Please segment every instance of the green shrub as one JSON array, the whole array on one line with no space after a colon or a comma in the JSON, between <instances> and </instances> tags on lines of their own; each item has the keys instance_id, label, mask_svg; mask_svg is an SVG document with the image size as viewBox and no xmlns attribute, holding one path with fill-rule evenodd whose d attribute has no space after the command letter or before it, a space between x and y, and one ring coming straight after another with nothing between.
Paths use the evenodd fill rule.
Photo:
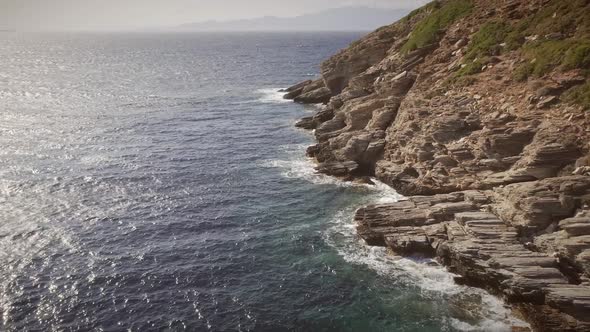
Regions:
<instances>
[{"instance_id":1,"label":"green shrub","mask_svg":"<svg viewBox=\"0 0 590 332\"><path fill-rule=\"evenodd\" d=\"M450 0L443 3L435 2L428 8L432 12L418 23L412 32L409 39L401 48L401 53L407 53L433 43L439 38L440 33L458 19L470 13L473 6L470 0Z\"/></svg>"},{"instance_id":2,"label":"green shrub","mask_svg":"<svg viewBox=\"0 0 590 332\"><path fill-rule=\"evenodd\" d=\"M442 86L445 89L450 89L454 87L465 87L473 85L477 80L476 76L471 75L461 76L452 75L443 81Z\"/></svg>"},{"instance_id":3,"label":"green shrub","mask_svg":"<svg viewBox=\"0 0 590 332\"><path fill-rule=\"evenodd\" d=\"M552 33L559 32L565 34L574 34L585 35L590 33L590 3L586 0L552 0L540 8L536 13L523 19L517 25L515 30L522 34L529 35L536 34L542 36Z\"/></svg>"},{"instance_id":4,"label":"green shrub","mask_svg":"<svg viewBox=\"0 0 590 332\"><path fill-rule=\"evenodd\" d=\"M423 6L412 11L407 15L403 18L402 17L401 21L408 21L420 14L440 7L440 3L437 1L433 1Z\"/></svg>"},{"instance_id":5,"label":"green shrub","mask_svg":"<svg viewBox=\"0 0 590 332\"><path fill-rule=\"evenodd\" d=\"M445 83L446 86L459 86L457 87L467 86L471 85L477 81L473 75L480 73L482 70L483 66L489 63L489 58L486 57L481 59L476 59L465 64L453 75L450 76Z\"/></svg>"},{"instance_id":6,"label":"green shrub","mask_svg":"<svg viewBox=\"0 0 590 332\"><path fill-rule=\"evenodd\" d=\"M564 100L569 103L580 105L586 110L590 110L590 82L588 82L583 85L578 86L571 89L566 92L563 96Z\"/></svg>"},{"instance_id":7,"label":"green shrub","mask_svg":"<svg viewBox=\"0 0 590 332\"><path fill-rule=\"evenodd\" d=\"M484 65L483 61L477 60L473 60L475 61L470 61L464 65L461 69L459 69L455 75L455 76L459 77L469 75L473 75L481 72L482 68Z\"/></svg>"},{"instance_id":8,"label":"green shrub","mask_svg":"<svg viewBox=\"0 0 590 332\"><path fill-rule=\"evenodd\" d=\"M561 65L564 59L566 53L573 45L576 41L564 40L547 40L532 43L524 46L523 50L527 58L529 58L532 62L533 67L532 74L536 76L541 76Z\"/></svg>"},{"instance_id":9,"label":"green shrub","mask_svg":"<svg viewBox=\"0 0 590 332\"><path fill-rule=\"evenodd\" d=\"M566 51L563 61L563 65L564 69L586 68L590 68L590 41L584 41L579 44L572 47Z\"/></svg>"},{"instance_id":10,"label":"green shrub","mask_svg":"<svg viewBox=\"0 0 590 332\"><path fill-rule=\"evenodd\" d=\"M510 31L510 27L505 22L487 22L474 34L466 52L464 59L467 60L462 67L455 74L456 77L461 77L469 75L473 75L481 72L483 66L490 62L489 57L492 56L499 55L502 50L500 44L503 42Z\"/></svg>"},{"instance_id":11,"label":"green shrub","mask_svg":"<svg viewBox=\"0 0 590 332\"><path fill-rule=\"evenodd\" d=\"M501 47L498 45L504 42L511 28L506 23L500 22L488 22L481 26L480 30L474 35L468 47L465 58L469 60L475 59L480 57L497 55L501 53Z\"/></svg>"},{"instance_id":12,"label":"green shrub","mask_svg":"<svg viewBox=\"0 0 590 332\"><path fill-rule=\"evenodd\" d=\"M508 49L512 50L517 49L524 44L524 37L531 35L538 35L542 37L549 34L556 33L573 36L577 38L584 39L590 37L590 2L587 0L552 0L542 6L539 11L522 19L516 24L508 35L505 41Z\"/></svg>"},{"instance_id":13,"label":"green shrub","mask_svg":"<svg viewBox=\"0 0 590 332\"><path fill-rule=\"evenodd\" d=\"M568 70L580 68L587 68L590 64L590 41L582 41L576 38L561 40L546 40L534 42L525 45L522 49L526 59L532 63L527 69L528 73L537 76L541 76L557 68L563 70Z\"/></svg>"},{"instance_id":14,"label":"green shrub","mask_svg":"<svg viewBox=\"0 0 590 332\"><path fill-rule=\"evenodd\" d=\"M507 34L505 39L504 42L506 44L505 49L510 51L519 49L524 43L525 41L524 35L520 31L516 30L512 30Z\"/></svg>"},{"instance_id":15,"label":"green shrub","mask_svg":"<svg viewBox=\"0 0 590 332\"><path fill-rule=\"evenodd\" d=\"M513 77L516 81L521 82L526 81L528 78L532 73L534 69L534 65L530 63L526 63L517 67L513 74Z\"/></svg>"}]
</instances>

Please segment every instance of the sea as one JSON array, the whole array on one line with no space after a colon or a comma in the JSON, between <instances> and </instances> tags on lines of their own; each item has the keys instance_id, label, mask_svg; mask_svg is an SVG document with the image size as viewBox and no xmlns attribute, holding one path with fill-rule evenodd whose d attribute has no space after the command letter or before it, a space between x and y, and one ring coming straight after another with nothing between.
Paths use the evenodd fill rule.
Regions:
<instances>
[{"instance_id":1,"label":"sea","mask_svg":"<svg viewBox=\"0 0 590 332\"><path fill-rule=\"evenodd\" d=\"M481 290L455 284L451 273L427 259L395 257L383 248L366 246L355 234L354 210L366 204L393 202L404 198L382 183L371 185L346 183L314 172L314 163L305 156L305 147L313 143L312 133L294 128L294 121L317 110L315 106L298 105L284 100L278 89L318 76L320 62L363 35L359 32L339 33L0 33L0 331L458 331L506 331L523 323L498 299Z\"/></svg>"}]
</instances>

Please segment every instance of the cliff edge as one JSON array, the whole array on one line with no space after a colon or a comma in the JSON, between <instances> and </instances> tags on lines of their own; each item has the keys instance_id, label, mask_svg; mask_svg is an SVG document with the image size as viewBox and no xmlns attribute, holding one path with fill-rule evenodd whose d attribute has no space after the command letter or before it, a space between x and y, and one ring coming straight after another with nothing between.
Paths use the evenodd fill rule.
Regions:
<instances>
[{"instance_id":1,"label":"cliff edge","mask_svg":"<svg viewBox=\"0 0 590 332\"><path fill-rule=\"evenodd\" d=\"M312 117L303 118L296 126L313 130L318 143L306 152L318 161L318 171L346 179L374 176L409 198L404 202L363 207L356 214L357 232L369 245L386 246L398 254L420 254L435 256L452 271L460 275L459 282L485 288L503 297L524 315L537 331L590 331L590 80L590 0L447 0L433 2L413 12L403 19L369 34L324 62L321 67L321 78L300 83L286 90L286 98L302 103L322 103L326 105Z\"/></svg>"}]
</instances>

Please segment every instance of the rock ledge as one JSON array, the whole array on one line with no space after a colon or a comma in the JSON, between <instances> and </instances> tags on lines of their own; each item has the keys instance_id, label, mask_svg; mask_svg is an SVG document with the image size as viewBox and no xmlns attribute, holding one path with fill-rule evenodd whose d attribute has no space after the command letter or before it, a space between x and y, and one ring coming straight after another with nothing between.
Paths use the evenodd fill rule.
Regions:
<instances>
[{"instance_id":1,"label":"rock ledge","mask_svg":"<svg viewBox=\"0 0 590 332\"><path fill-rule=\"evenodd\" d=\"M358 233L370 246L386 246L399 255L422 255L434 257L460 276L457 282L484 288L502 297L523 313L536 331L590 331L590 143L590 113L581 106L566 102L569 92L589 85L588 71L573 65L549 67L543 75L523 77L521 70L538 66L528 52L539 45L568 41L578 45L590 42L586 32L590 30L590 1L530 0L440 0L423 7L400 21L369 34L324 62L319 79L302 82L286 90L285 98L301 103L320 103L326 105L313 116L301 119L296 126L314 131L318 143L308 148L307 154L318 161L317 171L349 180L375 177L408 197L406 201L360 208L355 217ZM506 41L490 35L490 26L501 35L500 27L521 33L521 49L509 49ZM439 16L448 8L462 6L464 14L444 23L433 35L425 36L425 24L443 24ZM576 17L577 28L545 31ZM526 35L527 31L543 30L543 35ZM538 22L537 27L525 27L522 22Z\"/></svg>"}]
</instances>

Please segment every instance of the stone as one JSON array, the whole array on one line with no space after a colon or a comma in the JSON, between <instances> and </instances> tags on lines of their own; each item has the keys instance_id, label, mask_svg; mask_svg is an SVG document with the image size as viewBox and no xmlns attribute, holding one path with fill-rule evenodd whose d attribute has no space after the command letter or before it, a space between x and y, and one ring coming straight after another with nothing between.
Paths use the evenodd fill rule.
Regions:
<instances>
[{"instance_id":1,"label":"stone","mask_svg":"<svg viewBox=\"0 0 590 332\"><path fill-rule=\"evenodd\" d=\"M308 92L303 92L292 100L298 103L311 104L327 103L332 96L331 92L328 88L324 87L319 88Z\"/></svg>"},{"instance_id":2,"label":"stone","mask_svg":"<svg viewBox=\"0 0 590 332\"><path fill-rule=\"evenodd\" d=\"M312 80L308 80L301 82L294 85L288 88L279 90L279 92L291 92L302 89L313 82Z\"/></svg>"},{"instance_id":3,"label":"stone","mask_svg":"<svg viewBox=\"0 0 590 332\"><path fill-rule=\"evenodd\" d=\"M452 46L456 49L462 48L468 44L468 39L466 38L461 38Z\"/></svg>"},{"instance_id":4,"label":"stone","mask_svg":"<svg viewBox=\"0 0 590 332\"><path fill-rule=\"evenodd\" d=\"M358 164L354 162L350 161L344 162L332 162L322 163L317 166L316 170L321 173L337 176L344 176L352 173L358 169Z\"/></svg>"},{"instance_id":5,"label":"stone","mask_svg":"<svg viewBox=\"0 0 590 332\"><path fill-rule=\"evenodd\" d=\"M568 196L574 200L579 197L581 198L590 193L590 177L578 176L567 176L569 177L551 178L540 181L528 182L512 184L495 190L495 198L497 203L494 207L495 212L512 224L521 227L528 232L537 232L548 227L554 220L564 219L573 215L576 208L576 204L562 198Z\"/></svg>"},{"instance_id":6,"label":"stone","mask_svg":"<svg viewBox=\"0 0 590 332\"><path fill-rule=\"evenodd\" d=\"M316 128L316 124L313 117L305 117L296 122L295 126L300 128L307 129L314 129Z\"/></svg>"},{"instance_id":7,"label":"stone","mask_svg":"<svg viewBox=\"0 0 590 332\"><path fill-rule=\"evenodd\" d=\"M418 11L411 16L367 35L321 64L321 79L302 83L290 90L300 102L327 103L326 107L298 122L297 126L313 130L318 143L306 152L318 162L318 171L361 183L373 176L408 198L402 202L364 206L355 215L357 233L368 245L385 246L396 254L432 256L456 275L462 284L484 288L501 296L527 319L536 331L590 331L590 309L586 294L590 286L590 228L588 218L590 207L590 116L574 105L560 102L560 96L569 89L588 82L587 73L580 69L564 71L562 67L522 83L513 79L515 68L534 62L519 51L499 52L487 59L482 72L452 80L456 71L464 67L469 39L489 20L516 20L536 16L546 1L477 1L477 9L438 33L432 43L408 51L404 46L413 30L432 11ZM527 36L524 43L565 37L562 32L545 32L541 36ZM494 48L508 47L505 42Z\"/></svg>"},{"instance_id":8,"label":"stone","mask_svg":"<svg viewBox=\"0 0 590 332\"><path fill-rule=\"evenodd\" d=\"M558 97L554 96L549 96L545 97L538 102L536 106L539 109L543 109L548 107L558 102Z\"/></svg>"},{"instance_id":9,"label":"stone","mask_svg":"<svg viewBox=\"0 0 590 332\"><path fill-rule=\"evenodd\" d=\"M315 82L311 80L308 80L301 82L294 85L286 89L278 90L281 92L286 92L283 98L292 100L301 94L307 86L311 85Z\"/></svg>"}]
</instances>

